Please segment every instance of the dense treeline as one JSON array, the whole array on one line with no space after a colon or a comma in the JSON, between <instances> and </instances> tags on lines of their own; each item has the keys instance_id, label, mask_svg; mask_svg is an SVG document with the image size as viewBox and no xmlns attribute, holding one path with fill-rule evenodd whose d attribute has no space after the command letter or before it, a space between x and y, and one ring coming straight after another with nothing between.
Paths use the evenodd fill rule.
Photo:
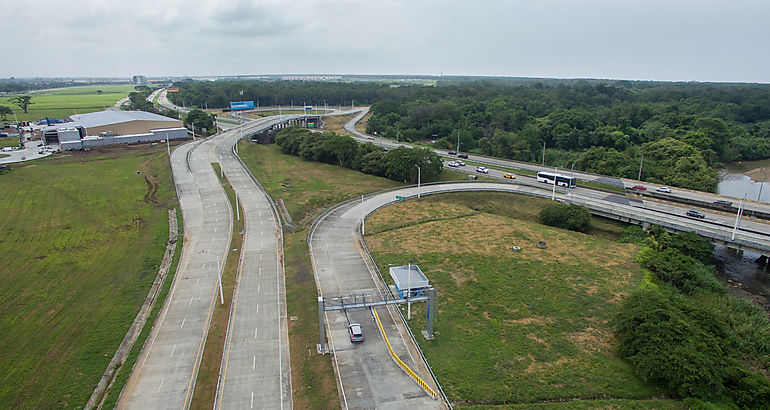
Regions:
<instances>
[{"instance_id":1,"label":"dense treeline","mask_svg":"<svg viewBox=\"0 0 770 410\"><path fill-rule=\"evenodd\" d=\"M427 149L402 147L388 150L370 143L361 144L346 135L342 135L331 132L313 132L309 130L297 127L291 127L280 132L275 136L275 141L283 153L298 156L306 160L317 161L344 167L402 182L417 183L419 166L420 176L423 182L436 181L442 170L442 160L438 155Z\"/></svg>"},{"instance_id":2,"label":"dense treeline","mask_svg":"<svg viewBox=\"0 0 770 410\"><path fill-rule=\"evenodd\" d=\"M25 93L29 91L36 90L82 86L82 83L77 83L73 80L41 79L0 79L0 92L19 93ZM104 83L92 83L89 85L106 84L111 84L106 82Z\"/></svg>"},{"instance_id":3,"label":"dense treeline","mask_svg":"<svg viewBox=\"0 0 770 410\"><path fill-rule=\"evenodd\" d=\"M721 163L770 157L770 85L649 83L616 82L612 84L580 82L519 85L515 83L480 81L443 86L404 90L403 95L381 100L372 105L372 116L367 123L367 132L408 141L435 139L437 147L456 148L458 138L463 151L525 161L540 162L544 143L547 147L545 164L568 168L574 161L576 169L619 176L636 178L643 157L642 180L706 190L714 190L717 176L713 168Z\"/></svg>"},{"instance_id":4,"label":"dense treeline","mask_svg":"<svg viewBox=\"0 0 770 410\"><path fill-rule=\"evenodd\" d=\"M301 107L305 105L322 106L326 104L330 106L350 106L352 102L357 105L369 105L381 99L383 95L388 95L389 86L375 83L356 83L281 81L272 82L262 81L219 81L213 82L185 81L174 83L175 87L179 87L179 92L169 94L173 103L190 107L229 108L229 103L235 101L253 101L261 106L287 106Z\"/></svg>"},{"instance_id":5,"label":"dense treeline","mask_svg":"<svg viewBox=\"0 0 770 410\"><path fill-rule=\"evenodd\" d=\"M586 207L570 204L557 203L542 208L539 214L539 223L546 225L586 233L590 231L591 227L591 217L590 212Z\"/></svg>"},{"instance_id":6,"label":"dense treeline","mask_svg":"<svg viewBox=\"0 0 770 410\"><path fill-rule=\"evenodd\" d=\"M713 268L704 264L713 248L707 239L692 233L669 234L656 227L644 234L639 227L629 227L626 238L641 241L644 245L637 258L646 273L646 284L624 300L614 323L617 338L617 353L630 362L642 378L665 385L687 400L690 407L707 407L705 402L715 402L727 407L754 408L768 408L770 404L770 383L766 376L770 366L770 319L765 312L750 302L729 296L715 278Z\"/></svg>"}]
</instances>

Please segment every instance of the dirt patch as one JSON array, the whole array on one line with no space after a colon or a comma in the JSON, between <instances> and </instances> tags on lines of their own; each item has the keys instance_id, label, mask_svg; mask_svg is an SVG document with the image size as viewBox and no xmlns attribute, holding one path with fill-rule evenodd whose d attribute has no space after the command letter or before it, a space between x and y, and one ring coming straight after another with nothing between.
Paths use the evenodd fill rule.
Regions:
<instances>
[{"instance_id":1,"label":"dirt patch","mask_svg":"<svg viewBox=\"0 0 770 410\"><path fill-rule=\"evenodd\" d=\"M544 324L551 323L553 320L547 317L526 317L528 318L514 319L504 321L507 323L527 325L536 324Z\"/></svg>"},{"instance_id":2,"label":"dirt patch","mask_svg":"<svg viewBox=\"0 0 770 410\"><path fill-rule=\"evenodd\" d=\"M588 327L582 331L568 334L568 338L578 349L584 353L598 353L611 354L612 346L610 342L612 339L612 335L605 330L592 327Z\"/></svg>"},{"instance_id":3,"label":"dirt patch","mask_svg":"<svg viewBox=\"0 0 770 410\"><path fill-rule=\"evenodd\" d=\"M531 361L530 365L524 370L524 373L527 374L542 373L554 368L558 367L562 367L570 364L576 361L573 359L562 358L553 362L537 362L534 357L530 353L529 357Z\"/></svg>"}]
</instances>

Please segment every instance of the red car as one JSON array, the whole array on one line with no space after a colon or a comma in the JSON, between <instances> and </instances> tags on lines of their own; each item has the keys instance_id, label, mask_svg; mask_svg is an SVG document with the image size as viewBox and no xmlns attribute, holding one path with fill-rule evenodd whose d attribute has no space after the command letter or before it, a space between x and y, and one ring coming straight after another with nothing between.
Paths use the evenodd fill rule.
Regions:
<instances>
[{"instance_id":1,"label":"red car","mask_svg":"<svg viewBox=\"0 0 770 410\"><path fill-rule=\"evenodd\" d=\"M633 189L640 190L646 190L648 189L644 186L640 185L635 185L631 188Z\"/></svg>"}]
</instances>

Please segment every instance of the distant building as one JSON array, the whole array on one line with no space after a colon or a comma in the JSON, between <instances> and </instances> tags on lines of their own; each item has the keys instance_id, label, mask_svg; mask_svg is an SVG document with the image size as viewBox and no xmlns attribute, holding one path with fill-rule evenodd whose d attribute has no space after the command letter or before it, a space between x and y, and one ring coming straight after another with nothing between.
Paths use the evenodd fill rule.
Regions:
<instances>
[{"instance_id":1,"label":"distant building","mask_svg":"<svg viewBox=\"0 0 770 410\"><path fill-rule=\"evenodd\" d=\"M140 111L101 111L87 114L73 115L69 117L71 121L52 125L43 129L43 137L46 145L53 145L58 144L62 150L80 149L88 147L160 141L167 139L178 139L187 137L187 131L183 126L182 121L151 113Z\"/></svg>"},{"instance_id":2,"label":"distant building","mask_svg":"<svg viewBox=\"0 0 770 410\"><path fill-rule=\"evenodd\" d=\"M145 76L141 75L134 75L132 78L132 84L141 85L147 84L147 80Z\"/></svg>"}]
</instances>

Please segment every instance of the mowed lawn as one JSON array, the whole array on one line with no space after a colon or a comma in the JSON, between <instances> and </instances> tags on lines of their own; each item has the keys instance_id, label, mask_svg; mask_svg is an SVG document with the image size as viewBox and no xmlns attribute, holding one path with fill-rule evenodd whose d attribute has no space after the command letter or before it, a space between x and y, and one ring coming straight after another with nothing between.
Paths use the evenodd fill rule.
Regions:
<instances>
[{"instance_id":1,"label":"mowed lawn","mask_svg":"<svg viewBox=\"0 0 770 410\"><path fill-rule=\"evenodd\" d=\"M70 156L34 162L3 173L0 177L0 321L0 408L83 408L144 300L157 272L168 237L168 209L175 195L165 147L145 147L102 152L74 153Z\"/></svg>"},{"instance_id":2,"label":"mowed lawn","mask_svg":"<svg viewBox=\"0 0 770 410\"><path fill-rule=\"evenodd\" d=\"M15 96L0 97L0 105L5 105L12 109L19 121L35 121L47 118L62 118L74 114L80 114L104 110L111 107L119 100L126 97L134 89L134 85L98 85L90 86L66 88L28 93L19 95L30 95L33 104L28 106L28 113L24 113L22 109L8 101ZM8 119L13 120L13 115L9 115Z\"/></svg>"},{"instance_id":3,"label":"mowed lawn","mask_svg":"<svg viewBox=\"0 0 770 410\"><path fill-rule=\"evenodd\" d=\"M539 209L550 201L525 196L495 193L440 195L393 205L378 211L367 219L367 244L383 274L387 276L388 264L417 263L437 290L439 303L435 327L438 335L432 342L416 337L452 403L462 406L530 405L567 401L590 408L586 400L601 408L651 407L664 408L679 406L676 401L656 399L665 396L665 392L635 377L630 366L613 355L614 340L609 322L622 299L642 282L643 274L634 259L638 246L616 242L619 225L598 220L594 221L599 228L595 234L588 235L540 225L536 222ZM412 306L411 329L418 334L425 326L425 306L421 303ZM546 241L547 249L536 248L538 241ZM514 245L522 249L514 253Z\"/></svg>"}]
</instances>

